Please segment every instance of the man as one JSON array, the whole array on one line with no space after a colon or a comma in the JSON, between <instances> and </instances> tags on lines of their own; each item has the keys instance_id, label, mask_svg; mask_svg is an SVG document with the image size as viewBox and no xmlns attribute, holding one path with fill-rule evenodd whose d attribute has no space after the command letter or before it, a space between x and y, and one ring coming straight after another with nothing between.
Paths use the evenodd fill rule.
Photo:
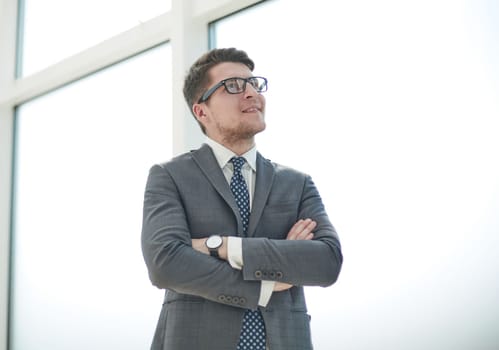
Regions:
<instances>
[{"instance_id":1,"label":"man","mask_svg":"<svg viewBox=\"0 0 499 350\"><path fill-rule=\"evenodd\" d=\"M246 349L303 350L312 349L310 331L303 286L329 286L337 280L342 264L341 247L336 233L328 218L316 187L309 176L265 159L255 149L255 135L265 129L265 99L262 94L267 88L267 79L251 75L255 65L245 52L232 48L212 50L201 57L191 67L185 80L184 95L193 114L207 138L206 142L198 149L151 168L145 191L142 237L142 249L152 284L167 291L152 346L152 350L242 350Z\"/></svg>"}]
</instances>

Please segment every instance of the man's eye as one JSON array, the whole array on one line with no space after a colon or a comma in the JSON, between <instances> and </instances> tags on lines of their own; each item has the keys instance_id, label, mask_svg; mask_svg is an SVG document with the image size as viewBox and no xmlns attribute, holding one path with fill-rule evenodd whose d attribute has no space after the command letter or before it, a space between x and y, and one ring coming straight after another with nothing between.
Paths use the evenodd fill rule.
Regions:
<instances>
[{"instance_id":1,"label":"man's eye","mask_svg":"<svg viewBox=\"0 0 499 350\"><path fill-rule=\"evenodd\" d=\"M234 81L227 81L226 83L226 87L230 90L234 90L237 89L237 83Z\"/></svg>"},{"instance_id":2,"label":"man's eye","mask_svg":"<svg viewBox=\"0 0 499 350\"><path fill-rule=\"evenodd\" d=\"M251 79L247 81L256 89L260 88L259 87L259 81L256 79Z\"/></svg>"},{"instance_id":3,"label":"man's eye","mask_svg":"<svg viewBox=\"0 0 499 350\"><path fill-rule=\"evenodd\" d=\"M225 82L227 89L231 92L240 92L242 89L244 84L244 80L238 79L232 79Z\"/></svg>"}]
</instances>

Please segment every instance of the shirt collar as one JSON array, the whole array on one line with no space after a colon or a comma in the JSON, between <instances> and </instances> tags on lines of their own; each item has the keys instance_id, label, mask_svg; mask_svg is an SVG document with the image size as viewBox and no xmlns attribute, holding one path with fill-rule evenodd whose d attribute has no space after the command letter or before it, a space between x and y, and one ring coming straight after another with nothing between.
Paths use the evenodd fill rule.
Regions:
<instances>
[{"instance_id":1,"label":"shirt collar","mask_svg":"<svg viewBox=\"0 0 499 350\"><path fill-rule=\"evenodd\" d=\"M211 147L218 163L220 168L224 168L227 163L229 162L232 157L237 156L235 153L224 146L213 140L207 137L205 143ZM241 156L244 157L247 163L252 169L254 171L256 171L256 154L257 156L256 145L249 150Z\"/></svg>"}]
</instances>

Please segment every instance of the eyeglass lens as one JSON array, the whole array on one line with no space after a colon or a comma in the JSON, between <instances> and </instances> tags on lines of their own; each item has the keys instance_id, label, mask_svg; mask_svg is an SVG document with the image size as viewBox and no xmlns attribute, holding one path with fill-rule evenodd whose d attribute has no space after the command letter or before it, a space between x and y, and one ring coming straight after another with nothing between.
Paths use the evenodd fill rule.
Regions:
<instances>
[{"instance_id":1,"label":"eyeglass lens","mask_svg":"<svg viewBox=\"0 0 499 350\"><path fill-rule=\"evenodd\" d=\"M249 82L256 91L260 92L265 90L265 80L259 77L251 77L246 79L242 78L232 78L225 80L224 84L226 88L229 93L240 93L244 91L246 86L246 82Z\"/></svg>"}]
</instances>

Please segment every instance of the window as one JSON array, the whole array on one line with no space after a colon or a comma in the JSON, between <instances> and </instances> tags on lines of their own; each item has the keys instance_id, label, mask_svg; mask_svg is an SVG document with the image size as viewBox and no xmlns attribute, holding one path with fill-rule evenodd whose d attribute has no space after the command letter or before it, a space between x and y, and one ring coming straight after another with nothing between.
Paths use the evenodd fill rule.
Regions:
<instances>
[{"instance_id":1,"label":"window","mask_svg":"<svg viewBox=\"0 0 499 350\"><path fill-rule=\"evenodd\" d=\"M171 58L170 45L164 44L20 106L17 115L15 195L12 261L13 265L10 340L12 350L59 349L143 349L150 345L163 295L149 283L140 248L143 192L150 165L171 158Z\"/></svg>"},{"instance_id":2,"label":"window","mask_svg":"<svg viewBox=\"0 0 499 350\"><path fill-rule=\"evenodd\" d=\"M37 1L33 0L22 0L24 13L23 19L22 52L22 71L24 76L34 73L113 36L138 25L171 9L171 0L130 0L126 1L114 0L101 1L97 0L76 1L54 0Z\"/></svg>"}]
</instances>

